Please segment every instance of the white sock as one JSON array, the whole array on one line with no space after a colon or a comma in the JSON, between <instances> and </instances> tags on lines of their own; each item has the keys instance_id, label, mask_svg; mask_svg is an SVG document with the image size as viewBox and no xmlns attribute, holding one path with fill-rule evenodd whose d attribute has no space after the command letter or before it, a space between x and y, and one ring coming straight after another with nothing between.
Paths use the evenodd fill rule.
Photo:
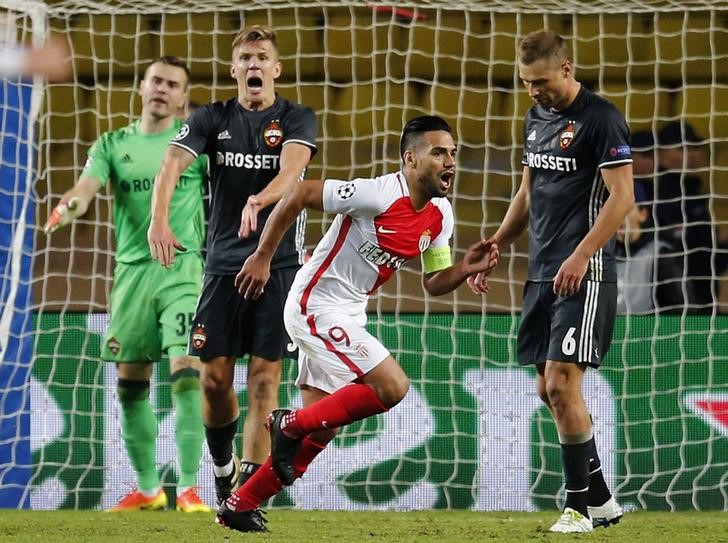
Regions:
<instances>
[{"instance_id":1,"label":"white sock","mask_svg":"<svg viewBox=\"0 0 728 543\"><path fill-rule=\"evenodd\" d=\"M223 466L219 466L213 465L213 472L216 477L225 477L229 475L233 472L234 468L234 463L232 457L227 465Z\"/></svg>"}]
</instances>

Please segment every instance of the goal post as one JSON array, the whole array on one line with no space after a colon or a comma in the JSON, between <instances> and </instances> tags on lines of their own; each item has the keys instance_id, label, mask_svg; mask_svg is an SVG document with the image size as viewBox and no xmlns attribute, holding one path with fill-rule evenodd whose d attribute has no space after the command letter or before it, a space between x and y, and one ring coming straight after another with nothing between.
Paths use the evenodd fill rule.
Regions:
<instances>
[{"instance_id":1,"label":"goal post","mask_svg":"<svg viewBox=\"0 0 728 543\"><path fill-rule=\"evenodd\" d=\"M700 181L716 231L728 232L728 71L728 3L697 0L654 2L635 0L616 3L537 0L514 2L397 2L395 9L382 2L273 1L242 4L215 0L156 2L149 0L58 0L48 3L42 20L50 29L68 35L73 53L73 79L46 86L37 121L37 226L78 177L90 146L101 133L124 126L141 111L136 93L144 68L164 53L187 59L192 72L192 99L199 103L235 96L234 82L229 76L230 44L238 28L249 23L270 24L279 34L283 73L277 84L280 94L314 108L319 122L318 152L309 169L308 178L367 177L399 168L398 139L403 123L417 114L440 114L452 125L458 144L457 174L451 196L455 216L454 257L459 259L472 242L495 231L520 183L523 118L531 102L518 81L515 46L526 33L547 26L567 38L580 82L617 104L633 130L657 132L670 121L687 120L704 141L702 161L685 165ZM385 415L346 428L299 482L272 501L272 506L331 509L460 508L482 510L527 510L555 508L563 501L558 441L551 418L534 394L535 373L516 364L515 345L527 259L527 239L523 237L504 251L487 297L477 298L465 287L438 299L421 292L419 263L408 264L370 301L370 327L407 371L413 384L405 401ZM726 286L720 289L718 257L725 254L716 240L713 268L715 304L704 315L685 310L667 316L623 315L618 320L612 347L599 372L588 372L584 390L606 472L619 500L633 507L659 510L728 509L728 358ZM100 350L113 271L113 225L110 216L111 194L99 194L84 217L48 238L36 227L32 288L33 329L21 332L35 344L32 374L22 390L30 391L29 429L18 428L17 438L31 436L32 476L24 488L28 507L104 508L120 497L135 480L121 440L114 366L101 362ZM161 424L157 458L167 491L174 492L175 473L172 411L165 364L157 366L152 394ZM295 363L286 361L280 405L299 405ZM310 213L306 242L312 247L330 222L331 216ZM204 500L214 503L210 460L206 457L198 478ZM245 365L238 365L235 383L243 410L246 404ZM14 460L2 457L0 469L12 468ZM6 0L0 0L0 8L18 10Z\"/></svg>"},{"instance_id":2,"label":"goal post","mask_svg":"<svg viewBox=\"0 0 728 543\"><path fill-rule=\"evenodd\" d=\"M22 79L19 74L10 73L0 80L0 384L0 492L0 507L21 507L27 505L27 487L32 473L29 392L28 383L33 357L32 291L31 293L33 243L36 204L34 196L36 136L35 125L43 89L40 79ZM2 3L7 10L0 14L0 50L4 56L22 43L37 45L44 42L47 22L44 5L39 2L9 0Z\"/></svg>"}]
</instances>

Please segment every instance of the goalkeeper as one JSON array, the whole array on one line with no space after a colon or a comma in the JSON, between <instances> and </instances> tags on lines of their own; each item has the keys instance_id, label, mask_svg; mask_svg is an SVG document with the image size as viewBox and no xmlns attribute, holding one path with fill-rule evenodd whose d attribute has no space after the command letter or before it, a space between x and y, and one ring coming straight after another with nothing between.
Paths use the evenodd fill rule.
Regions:
<instances>
[{"instance_id":1,"label":"goalkeeper","mask_svg":"<svg viewBox=\"0 0 728 543\"><path fill-rule=\"evenodd\" d=\"M175 433L179 470L176 508L185 512L209 512L209 507L198 497L196 485L204 438L201 409L199 359L186 355L188 329L201 287L203 264L200 252L204 239L203 188L206 181L206 158L195 160L183 173L171 205L170 219L184 247L172 267L163 268L152 260L145 236L150 222L153 181L167 145L184 124L174 116L187 99L190 75L186 65L176 57L164 56L147 67L139 92L142 100L142 118L119 130L102 135L89 150L87 162L76 185L64 195L43 228L47 234L83 215L96 194L109 184L112 188L116 247L116 262L110 304L111 321L103 345L102 358L117 363L117 391L121 406L121 423L124 442L137 478L138 487L108 511L114 512L165 509L168 499L162 488L156 464L157 421L149 396L153 364L166 351L170 359L172 397L175 410Z\"/></svg>"}]
</instances>

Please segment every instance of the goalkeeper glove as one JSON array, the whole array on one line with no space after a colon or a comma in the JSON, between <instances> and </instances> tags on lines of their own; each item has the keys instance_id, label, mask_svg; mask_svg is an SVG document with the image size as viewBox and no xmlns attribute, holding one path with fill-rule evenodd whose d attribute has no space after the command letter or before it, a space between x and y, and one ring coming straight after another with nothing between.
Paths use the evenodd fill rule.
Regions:
<instances>
[{"instance_id":1,"label":"goalkeeper glove","mask_svg":"<svg viewBox=\"0 0 728 543\"><path fill-rule=\"evenodd\" d=\"M46 234L50 234L59 228L68 224L74 220L79 216L79 209L80 197L73 197L69 200L61 200L58 205L54 208L43 229Z\"/></svg>"}]
</instances>

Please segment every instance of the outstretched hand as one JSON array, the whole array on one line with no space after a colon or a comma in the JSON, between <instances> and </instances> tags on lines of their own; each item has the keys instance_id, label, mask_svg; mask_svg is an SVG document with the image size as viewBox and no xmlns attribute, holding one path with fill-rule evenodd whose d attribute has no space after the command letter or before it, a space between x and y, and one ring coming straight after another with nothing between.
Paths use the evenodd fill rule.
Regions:
<instances>
[{"instance_id":1,"label":"outstretched hand","mask_svg":"<svg viewBox=\"0 0 728 543\"><path fill-rule=\"evenodd\" d=\"M263 206L261 201L257 195L251 195L248 198L241 214L241 220L238 235L239 238L248 238L257 228L257 218L259 213Z\"/></svg>"},{"instance_id":2,"label":"outstretched hand","mask_svg":"<svg viewBox=\"0 0 728 543\"><path fill-rule=\"evenodd\" d=\"M478 295L489 292L490 288L488 282L488 277L498 263L499 253L499 249L494 237L489 239L480 241L470 246L467 251L463 260L465 266L465 270L468 274L467 283L471 290Z\"/></svg>"},{"instance_id":3,"label":"outstretched hand","mask_svg":"<svg viewBox=\"0 0 728 543\"><path fill-rule=\"evenodd\" d=\"M270 277L270 260L259 255L257 251L247 258L240 271L236 276L234 283L245 300L251 299L256 300L263 294L265 285Z\"/></svg>"},{"instance_id":4,"label":"outstretched hand","mask_svg":"<svg viewBox=\"0 0 728 543\"><path fill-rule=\"evenodd\" d=\"M499 253L499 249L494 237L486 240L481 240L475 243L468 248L463 259L464 270L469 276L474 274L481 273L489 275L498 263Z\"/></svg>"},{"instance_id":5,"label":"outstretched hand","mask_svg":"<svg viewBox=\"0 0 728 543\"><path fill-rule=\"evenodd\" d=\"M50 216L43 227L44 233L47 235L68 224L77 218L81 214L79 209L80 199L79 197L73 197L68 200L61 200L57 206L53 210Z\"/></svg>"}]
</instances>

